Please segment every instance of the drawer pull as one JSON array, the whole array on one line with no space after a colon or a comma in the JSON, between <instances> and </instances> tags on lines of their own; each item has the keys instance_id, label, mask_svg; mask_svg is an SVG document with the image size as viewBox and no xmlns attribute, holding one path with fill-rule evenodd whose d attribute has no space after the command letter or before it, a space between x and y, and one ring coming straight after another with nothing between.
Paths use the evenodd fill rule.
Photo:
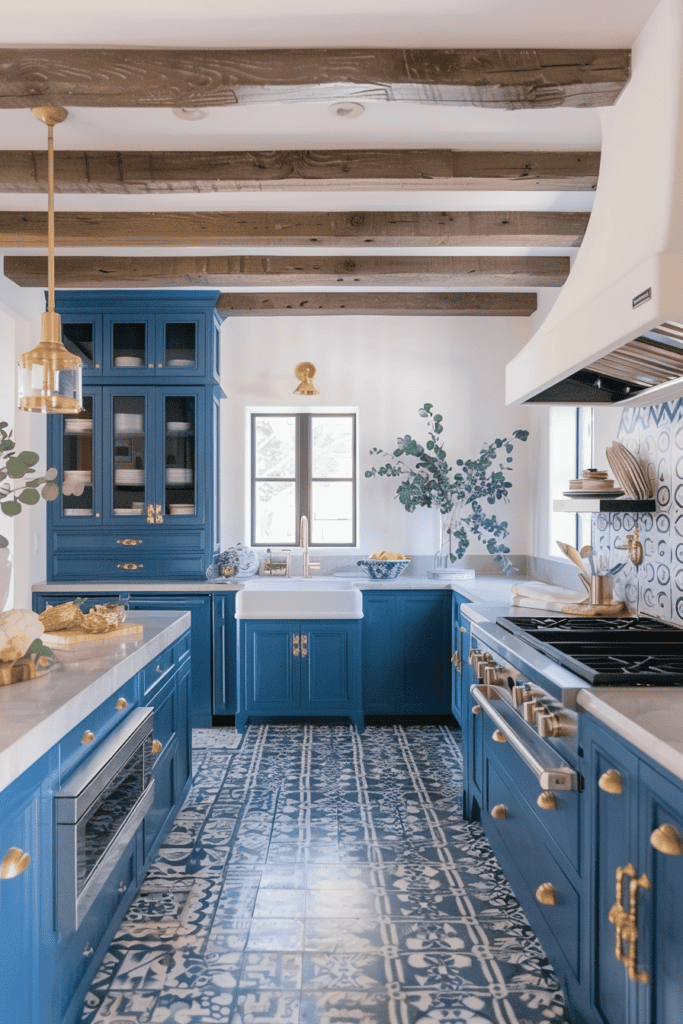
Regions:
<instances>
[{"instance_id":1,"label":"drawer pull","mask_svg":"<svg viewBox=\"0 0 683 1024\"><path fill-rule=\"evenodd\" d=\"M115 707L116 710L125 710L128 706L128 701L122 697L117 700Z\"/></svg>"},{"instance_id":2,"label":"drawer pull","mask_svg":"<svg viewBox=\"0 0 683 1024\"><path fill-rule=\"evenodd\" d=\"M683 854L683 841L674 826L669 823L664 823L653 831L650 838L650 843L657 851L667 855L676 856Z\"/></svg>"},{"instance_id":3,"label":"drawer pull","mask_svg":"<svg viewBox=\"0 0 683 1024\"><path fill-rule=\"evenodd\" d=\"M537 798L537 805L544 810L552 810L556 809L557 805L556 799L554 793L546 790L541 792Z\"/></svg>"},{"instance_id":4,"label":"drawer pull","mask_svg":"<svg viewBox=\"0 0 683 1024\"><path fill-rule=\"evenodd\" d=\"M17 877L21 874L29 867L31 860L30 854L16 847L10 847L7 851L0 865L0 880L6 880Z\"/></svg>"},{"instance_id":5,"label":"drawer pull","mask_svg":"<svg viewBox=\"0 0 683 1024\"><path fill-rule=\"evenodd\" d=\"M622 794L623 790L623 781L619 772L615 769L609 769L601 775L598 781L598 787L607 793L617 795Z\"/></svg>"},{"instance_id":6,"label":"drawer pull","mask_svg":"<svg viewBox=\"0 0 683 1024\"><path fill-rule=\"evenodd\" d=\"M117 538L116 543L126 546L137 546L142 544L144 542L140 539L128 538L118 539Z\"/></svg>"},{"instance_id":7,"label":"drawer pull","mask_svg":"<svg viewBox=\"0 0 683 1024\"><path fill-rule=\"evenodd\" d=\"M539 903L551 906L556 904L556 896L553 884L549 882L545 882L538 886L535 895Z\"/></svg>"},{"instance_id":8,"label":"drawer pull","mask_svg":"<svg viewBox=\"0 0 683 1024\"><path fill-rule=\"evenodd\" d=\"M495 729L492 735L492 739L496 742L503 743L507 742L507 738L503 732L499 729Z\"/></svg>"},{"instance_id":9,"label":"drawer pull","mask_svg":"<svg viewBox=\"0 0 683 1024\"><path fill-rule=\"evenodd\" d=\"M158 755L163 748L163 744L157 739L153 740L151 749L153 755Z\"/></svg>"},{"instance_id":10,"label":"drawer pull","mask_svg":"<svg viewBox=\"0 0 683 1024\"><path fill-rule=\"evenodd\" d=\"M478 704L474 704L471 709L471 713L474 715L480 715L482 710L480 705Z\"/></svg>"},{"instance_id":11,"label":"drawer pull","mask_svg":"<svg viewBox=\"0 0 683 1024\"><path fill-rule=\"evenodd\" d=\"M83 951L83 957L88 958L92 956L94 952L94 949L90 943L86 941Z\"/></svg>"},{"instance_id":12,"label":"drawer pull","mask_svg":"<svg viewBox=\"0 0 683 1024\"><path fill-rule=\"evenodd\" d=\"M495 819L499 820L503 820L507 818L507 810L504 804L499 804L494 806L491 810L491 816Z\"/></svg>"},{"instance_id":13,"label":"drawer pull","mask_svg":"<svg viewBox=\"0 0 683 1024\"><path fill-rule=\"evenodd\" d=\"M157 674L161 674L163 671L161 664L157 664L155 670Z\"/></svg>"},{"instance_id":14,"label":"drawer pull","mask_svg":"<svg viewBox=\"0 0 683 1024\"><path fill-rule=\"evenodd\" d=\"M128 563L118 563L116 568L123 569L128 571L132 571L144 568L144 564L140 563L126 562Z\"/></svg>"},{"instance_id":15,"label":"drawer pull","mask_svg":"<svg viewBox=\"0 0 683 1024\"><path fill-rule=\"evenodd\" d=\"M127 883L126 883L122 880L119 884L118 888L118 892L123 895L127 890L128 886Z\"/></svg>"},{"instance_id":16,"label":"drawer pull","mask_svg":"<svg viewBox=\"0 0 683 1024\"><path fill-rule=\"evenodd\" d=\"M81 738L81 744L86 745L91 743L95 740L95 736L93 732L87 729L83 734Z\"/></svg>"}]
</instances>

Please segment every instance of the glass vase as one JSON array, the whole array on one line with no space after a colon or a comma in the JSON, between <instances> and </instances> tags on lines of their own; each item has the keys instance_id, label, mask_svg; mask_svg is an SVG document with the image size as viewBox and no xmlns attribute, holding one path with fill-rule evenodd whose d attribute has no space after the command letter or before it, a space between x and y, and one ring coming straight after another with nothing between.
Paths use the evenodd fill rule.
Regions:
<instances>
[{"instance_id":1,"label":"glass vase","mask_svg":"<svg viewBox=\"0 0 683 1024\"><path fill-rule=\"evenodd\" d=\"M448 516L443 516L440 522L440 547L434 556L432 575L438 578L448 578L458 580L469 580L475 578L475 572L471 569L465 569L458 563L457 548L457 541L453 536L458 527L458 520L454 520Z\"/></svg>"}]
</instances>

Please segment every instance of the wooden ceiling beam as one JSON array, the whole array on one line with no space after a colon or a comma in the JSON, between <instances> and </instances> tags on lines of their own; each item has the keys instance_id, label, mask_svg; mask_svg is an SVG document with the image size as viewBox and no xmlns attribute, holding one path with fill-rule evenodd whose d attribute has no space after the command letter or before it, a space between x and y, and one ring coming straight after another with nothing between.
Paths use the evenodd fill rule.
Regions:
<instances>
[{"instance_id":1,"label":"wooden ceiling beam","mask_svg":"<svg viewBox=\"0 0 683 1024\"><path fill-rule=\"evenodd\" d=\"M537 297L536 293L472 292L438 293L432 292L394 292L272 293L223 293L219 298L216 309L220 317L272 316L367 315L440 316L529 316L537 310Z\"/></svg>"},{"instance_id":2,"label":"wooden ceiling beam","mask_svg":"<svg viewBox=\"0 0 683 1024\"><path fill-rule=\"evenodd\" d=\"M561 287L569 273L569 257L496 257L404 256L376 257L369 256L307 257L218 256L204 257L125 257L90 256L86 257L57 257L55 261L56 286L64 288L114 287L119 288L204 286L209 287L247 286L276 288L280 286L400 286L412 288L431 287ZM4 260L4 275L23 287L44 287L47 282L47 257L6 256Z\"/></svg>"},{"instance_id":3,"label":"wooden ceiling beam","mask_svg":"<svg viewBox=\"0 0 683 1024\"><path fill-rule=\"evenodd\" d=\"M253 102L286 102L397 101L482 107L492 109L530 109L566 106L591 107L613 105L630 76L631 59L629 49L305 49L237 50L58 48L0 49L0 109L29 108L39 104L86 107L211 107Z\"/></svg>"},{"instance_id":4,"label":"wooden ceiling beam","mask_svg":"<svg viewBox=\"0 0 683 1024\"><path fill-rule=\"evenodd\" d=\"M431 212L207 212L202 211L145 213L144 212L59 212L55 214L56 239L60 247L100 246L177 247L219 246L376 247L466 247L576 247L580 245L589 220L589 213L543 212ZM0 211L0 244L3 248L22 247L47 247L47 212Z\"/></svg>"},{"instance_id":5,"label":"wooden ceiling beam","mask_svg":"<svg viewBox=\"0 0 683 1024\"><path fill-rule=\"evenodd\" d=\"M355 150L247 152L175 152L55 151L55 189L56 193L132 194L253 191L385 191L389 190L444 191L494 190L533 191L594 190L597 185L600 157L599 152L493 152L409 149L405 150ZM0 192L38 193L47 191L47 155L45 151L0 151Z\"/></svg>"}]
</instances>

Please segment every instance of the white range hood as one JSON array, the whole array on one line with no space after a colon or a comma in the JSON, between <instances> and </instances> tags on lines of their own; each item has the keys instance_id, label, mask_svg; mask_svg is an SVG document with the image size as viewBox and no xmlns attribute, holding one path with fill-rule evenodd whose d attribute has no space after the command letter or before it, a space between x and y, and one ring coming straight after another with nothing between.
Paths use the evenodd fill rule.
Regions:
<instances>
[{"instance_id":1,"label":"white range hood","mask_svg":"<svg viewBox=\"0 0 683 1024\"><path fill-rule=\"evenodd\" d=\"M655 404L683 394L683 0L661 0L634 45L632 78L614 107L601 110L603 137L600 173L594 206L584 240L569 276L553 308L532 339L507 366L506 395L508 404L538 403L645 405Z\"/></svg>"}]
</instances>

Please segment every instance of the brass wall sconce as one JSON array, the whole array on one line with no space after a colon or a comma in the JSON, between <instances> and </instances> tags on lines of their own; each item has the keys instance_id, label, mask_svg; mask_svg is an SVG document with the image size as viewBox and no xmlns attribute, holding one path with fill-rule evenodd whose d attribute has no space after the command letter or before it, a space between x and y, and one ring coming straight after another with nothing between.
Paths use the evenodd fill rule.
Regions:
<instances>
[{"instance_id":1,"label":"brass wall sconce","mask_svg":"<svg viewBox=\"0 0 683 1024\"><path fill-rule=\"evenodd\" d=\"M615 549L628 551L630 561L635 565L640 565L643 560L643 546L639 539L639 533L637 524L633 533L626 536L627 543L623 545L614 544Z\"/></svg>"},{"instance_id":2,"label":"brass wall sconce","mask_svg":"<svg viewBox=\"0 0 683 1024\"><path fill-rule=\"evenodd\" d=\"M301 383L294 391L293 394L306 395L318 395L319 391L313 386L313 378L316 373L316 369L315 365L309 362L301 362L295 368L295 374Z\"/></svg>"},{"instance_id":3,"label":"brass wall sconce","mask_svg":"<svg viewBox=\"0 0 683 1024\"><path fill-rule=\"evenodd\" d=\"M55 311L54 214L54 167L53 126L65 120L68 111L59 107L37 107L32 110L33 115L48 126L48 300L47 311L42 315L40 343L34 348L19 357L18 386L19 408L24 411L61 414L82 412L82 362L80 358L66 349L61 340L61 317Z\"/></svg>"}]
</instances>

